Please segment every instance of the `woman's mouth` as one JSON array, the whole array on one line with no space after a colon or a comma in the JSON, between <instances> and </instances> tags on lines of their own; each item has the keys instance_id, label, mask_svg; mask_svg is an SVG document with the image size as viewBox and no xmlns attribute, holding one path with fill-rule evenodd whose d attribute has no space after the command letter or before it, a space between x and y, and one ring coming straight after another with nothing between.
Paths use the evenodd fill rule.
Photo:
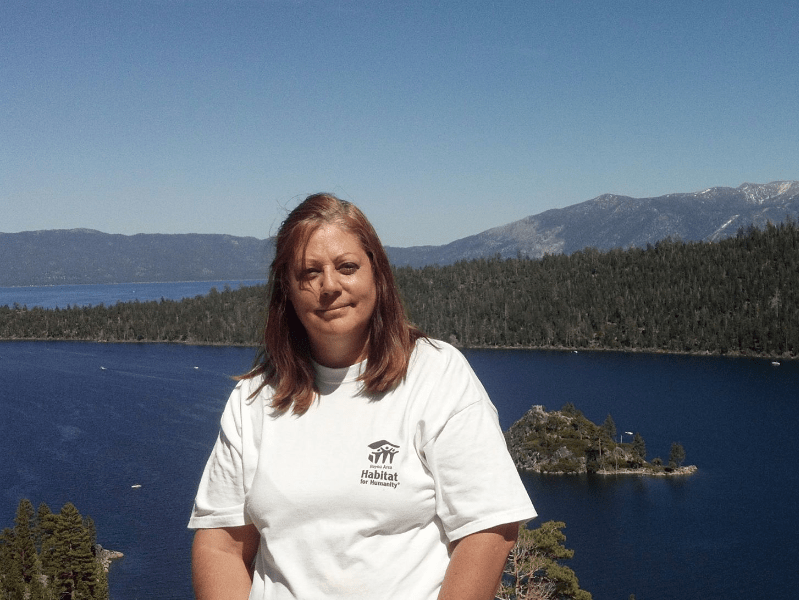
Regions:
<instances>
[{"instance_id":1,"label":"woman's mouth","mask_svg":"<svg viewBox=\"0 0 799 600\"><path fill-rule=\"evenodd\" d=\"M317 313L330 315L347 308L351 306L350 304L341 305L332 307L328 307L317 310Z\"/></svg>"}]
</instances>

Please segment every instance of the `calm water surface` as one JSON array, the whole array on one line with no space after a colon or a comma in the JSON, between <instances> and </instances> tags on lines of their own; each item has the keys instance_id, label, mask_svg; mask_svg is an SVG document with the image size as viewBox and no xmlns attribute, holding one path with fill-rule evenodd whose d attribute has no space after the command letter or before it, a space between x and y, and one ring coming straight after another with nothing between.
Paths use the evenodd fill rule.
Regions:
<instances>
[{"instance_id":1,"label":"calm water surface","mask_svg":"<svg viewBox=\"0 0 799 600\"><path fill-rule=\"evenodd\" d=\"M795 566L799 553L794 538L799 526L794 502L799 482L793 463L799 420L799 363L785 363L777 368L762 360L616 354L519 351L465 351L498 408L505 429L535 403L554 410L571 401L594 422L612 414L619 431L639 431L645 438L649 457L667 457L672 440L682 442L689 463L699 465L699 473L691 478L670 479L627 477L525 476L525 482L542 519L566 521L567 546L577 551L570 564L596 600L626 600L632 592L638 600L678 598L741 600L754 598L793 599L798 583ZM189 551L192 535L185 527L201 471L216 435L222 407L233 384L229 377L248 369L252 349L59 342L0 342L0 526L11 525L19 498L48 503L55 511L68 500L96 520L100 544L126 553L112 568L110 581L113 600L190 598Z\"/></svg>"},{"instance_id":2,"label":"calm water surface","mask_svg":"<svg viewBox=\"0 0 799 600\"><path fill-rule=\"evenodd\" d=\"M0 306L12 306L16 303L20 306L50 308L73 306L85 306L112 305L118 302L128 302L136 300L143 302L165 299L178 300L207 294L214 287L221 291L227 286L234 290L242 286L258 285L264 282L251 280L239 281L219 280L221 281L149 283L131 283L96 285L73 285L17 287L0 287Z\"/></svg>"},{"instance_id":3,"label":"calm water surface","mask_svg":"<svg viewBox=\"0 0 799 600\"><path fill-rule=\"evenodd\" d=\"M799 364L795 362L774 366L766 360L603 353L466 351L469 358L498 407L505 428L516 419L524 396L553 409L571 401L595 423L612 414L618 430L640 432L646 440L649 460L658 455L667 460L671 442L678 441L686 447L687 463L699 465L699 473L689 478L526 476L526 484L543 520L566 521L567 546L577 550L571 565L596 600L627 599L632 592L638 599L689 598L746 599L756 598L787 599L796 597L799 519L795 508L799 477L792 465L799 421Z\"/></svg>"}]
</instances>

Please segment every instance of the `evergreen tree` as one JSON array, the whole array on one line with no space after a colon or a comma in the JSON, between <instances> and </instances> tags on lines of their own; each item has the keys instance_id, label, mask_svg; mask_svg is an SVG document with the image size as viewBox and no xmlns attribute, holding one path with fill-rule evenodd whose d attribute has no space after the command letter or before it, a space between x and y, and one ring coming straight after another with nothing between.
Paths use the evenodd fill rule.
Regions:
<instances>
[{"instance_id":1,"label":"evergreen tree","mask_svg":"<svg viewBox=\"0 0 799 600\"><path fill-rule=\"evenodd\" d=\"M33 505L27 500L22 500L19 505L13 529L5 529L0 536L0 600L109 600L107 577L102 565L94 555L94 525L90 517L84 520L71 502L64 506L59 514L53 514L46 504L41 504L35 519Z\"/></svg>"},{"instance_id":2,"label":"evergreen tree","mask_svg":"<svg viewBox=\"0 0 799 600\"><path fill-rule=\"evenodd\" d=\"M54 516L47 504L41 503L38 508L36 521L35 536L35 540L40 557L46 553L49 547L49 543L54 529Z\"/></svg>"},{"instance_id":3,"label":"evergreen tree","mask_svg":"<svg viewBox=\"0 0 799 600\"><path fill-rule=\"evenodd\" d=\"M506 565L505 574L497 596L498 600L591 600L592 594L579 588L579 582L573 570L563 565L560 561L572 558L575 552L562 545L566 538L562 531L566 524L562 522L548 521L533 531L521 526L518 540L511 552Z\"/></svg>"},{"instance_id":4,"label":"evergreen tree","mask_svg":"<svg viewBox=\"0 0 799 600\"><path fill-rule=\"evenodd\" d=\"M0 599L5 600L24 600L25 590L25 586L22 578L20 566L14 555L14 533L12 529L5 528L0 535Z\"/></svg>"},{"instance_id":5,"label":"evergreen tree","mask_svg":"<svg viewBox=\"0 0 799 600\"><path fill-rule=\"evenodd\" d=\"M96 561L93 555L91 542L88 530L84 527L82 517L73 504L66 503L55 520L52 544L52 555L48 567L51 585L56 597L60 599L82 600L91 599L95 589L100 583L97 579Z\"/></svg>"},{"instance_id":6,"label":"evergreen tree","mask_svg":"<svg viewBox=\"0 0 799 600\"><path fill-rule=\"evenodd\" d=\"M633 453L637 455L642 461L646 461L646 445L644 439L640 434L636 432L633 439L632 445L632 449Z\"/></svg>"},{"instance_id":7,"label":"evergreen tree","mask_svg":"<svg viewBox=\"0 0 799 600\"><path fill-rule=\"evenodd\" d=\"M602 433L610 440L614 440L617 432L615 423L611 415L608 414L601 428Z\"/></svg>"},{"instance_id":8,"label":"evergreen tree","mask_svg":"<svg viewBox=\"0 0 799 600\"><path fill-rule=\"evenodd\" d=\"M558 562L573 557L574 551L566 548L563 544L567 538L561 531L565 526L565 522L548 521L540 527L531 531L531 537L536 548L542 553L546 560L545 570L548 578L554 582L558 595L579 600L590 600L592 596L589 592L580 589L578 579L574 571Z\"/></svg>"},{"instance_id":9,"label":"evergreen tree","mask_svg":"<svg viewBox=\"0 0 799 600\"><path fill-rule=\"evenodd\" d=\"M6 529L3 533L3 547L1 553L0 563L2 570L2 588L8 600L42 600L44 591L42 585L42 576L41 567L35 543L35 527L33 506L29 500L23 499L19 503L15 519L14 529Z\"/></svg>"},{"instance_id":10,"label":"evergreen tree","mask_svg":"<svg viewBox=\"0 0 799 600\"><path fill-rule=\"evenodd\" d=\"M109 600L110 596L107 575L102 564L96 560L95 563L95 584L90 597L93 600Z\"/></svg>"},{"instance_id":11,"label":"evergreen tree","mask_svg":"<svg viewBox=\"0 0 799 600\"><path fill-rule=\"evenodd\" d=\"M669 458L669 466L674 467L672 468L680 467L685 459L685 451L683 447L680 443L673 442L671 448Z\"/></svg>"},{"instance_id":12,"label":"evergreen tree","mask_svg":"<svg viewBox=\"0 0 799 600\"><path fill-rule=\"evenodd\" d=\"M43 575L40 574L31 581L28 588L27 600L50 600L51 598L48 592L43 579Z\"/></svg>"},{"instance_id":13,"label":"evergreen tree","mask_svg":"<svg viewBox=\"0 0 799 600\"><path fill-rule=\"evenodd\" d=\"M12 556L18 567L20 575L26 586L31 582L33 578L39 576L39 563L34 538L34 511L32 503L27 499L22 499L19 504L16 515L13 536Z\"/></svg>"}]
</instances>

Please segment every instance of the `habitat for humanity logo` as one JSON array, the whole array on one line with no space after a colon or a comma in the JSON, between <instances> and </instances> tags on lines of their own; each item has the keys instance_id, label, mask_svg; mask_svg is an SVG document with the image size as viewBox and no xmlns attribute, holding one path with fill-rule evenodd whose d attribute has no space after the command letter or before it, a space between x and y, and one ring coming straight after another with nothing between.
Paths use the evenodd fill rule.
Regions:
<instances>
[{"instance_id":1,"label":"habitat for humanity logo","mask_svg":"<svg viewBox=\"0 0 799 600\"><path fill-rule=\"evenodd\" d=\"M398 473L394 472L393 461L395 455L398 454L400 447L385 440L380 440L367 445L371 452L367 455L371 468L362 470L359 482L363 485L376 485L395 488L399 485L398 477Z\"/></svg>"},{"instance_id":2,"label":"habitat for humanity logo","mask_svg":"<svg viewBox=\"0 0 799 600\"><path fill-rule=\"evenodd\" d=\"M399 450L400 447L385 440L379 440L381 441L374 442L368 446L372 450L368 458L371 463L375 464L381 462L385 464L388 459L388 463L393 463L393 457Z\"/></svg>"}]
</instances>

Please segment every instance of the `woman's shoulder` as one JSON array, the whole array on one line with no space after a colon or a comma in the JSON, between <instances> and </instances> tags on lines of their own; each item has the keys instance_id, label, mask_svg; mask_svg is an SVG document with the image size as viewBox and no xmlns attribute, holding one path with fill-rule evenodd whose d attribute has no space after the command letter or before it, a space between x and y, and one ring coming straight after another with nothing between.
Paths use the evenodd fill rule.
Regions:
<instances>
[{"instance_id":1,"label":"woman's shoulder","mask_svg":"<svg viewBox=\"0 0 799 600\"><path fill-rule=\"evenodd\" d=\"M466 376L472 377L472 370L466 358L457 348L446 342L440 340L427 338L420 338L416 343L409 366L409 373L426 374L433 374L440 379L449 376L458 378Z\"/></svg>"},{"instance_id":2,"label":"woman's shoulder","mask_svg":"<svg viewBox=\"0 0 799 600\"><path fill-rule=\"evenodd\" d=\"M445 364L454 361L465 361L466 359L460 351L449 343L437 339L422 337L417 340L411 357L418 363L423 364L427 364L431 362L438 365Z\"/></svg>"},{"instance_id":3,"label":"woman's shoulder","mask_svg":"<svg viewBox=\"0 0 799 600\"><path fill-rule=\"evenodd\" d=\"M465 409L491 403L482 385L463 354L455 347L443 341L426 339L417 341L406 381L411 391L410 395L413 406L421 412L420 421L424 421L427 434L426 439L430 439L458 414L466 414Z\"/></svg>"},{"instance_id":4,"label":"woman's shoulder","mask_svg":"<svg viewBox=\"0 0 799 600\"><path fill-rule=\"evenodd\" d=\"M250 376L246 376L239 378L228 400L228 405L235 405L235 409L242 413L263 412L264 409L270 407L273 394L273 388L269 385L264 383L264 379L261 374Z\"/></svg>"}]
</instances>

